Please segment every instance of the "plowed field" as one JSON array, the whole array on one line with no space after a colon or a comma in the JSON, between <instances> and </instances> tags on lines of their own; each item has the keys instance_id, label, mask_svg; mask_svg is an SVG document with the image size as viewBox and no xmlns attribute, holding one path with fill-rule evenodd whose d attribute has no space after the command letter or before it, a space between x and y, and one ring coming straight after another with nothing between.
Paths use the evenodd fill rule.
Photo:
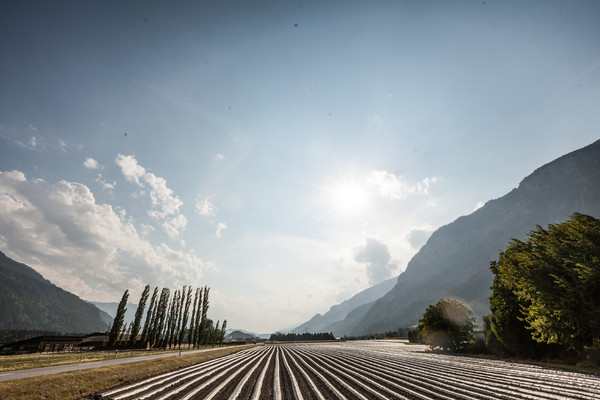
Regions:
<instances>
[{"instance_id":1,"label":"plowed field","mask_svg":"<svg viewBox=\"0 0 600 400\"><path fill-rule=\"evenodd\" d=\"M424 346L411 346L398 342L364 341L360 342L268 345L249 349L232 355L108 390L100 394L102 399L255 399L322 399L536 399L600 399L600 378L583 374L546 369L534 366L491 360L427 353Z\"/></svg>"}]
</instances>

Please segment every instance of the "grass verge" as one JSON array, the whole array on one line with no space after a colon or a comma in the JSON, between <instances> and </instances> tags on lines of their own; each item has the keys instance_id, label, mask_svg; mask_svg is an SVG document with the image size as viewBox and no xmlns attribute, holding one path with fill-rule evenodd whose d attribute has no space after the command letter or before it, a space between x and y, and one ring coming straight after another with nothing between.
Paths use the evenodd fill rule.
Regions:
<instances>
[{"instance_id":1,"label":"grass verge","mask_svg":"<svg viewBox=\"0 0 600 400\"><path fill-rule=\"evenodd\" d=\"M117 352L113 351L95 351L83 352L55 353L12 355L6 355L0 356L0 373L12 371L72 364L134 357L140 357L168 353L178 353L179 349L163 350L121 350ZM182 353L199 349L198 347L193 349L182 349Z\"/></svg>"},{"instance_id":2,"label":"grass verge","mask_svg":"<svg viewBox=\"0 0 600 400\"><path fill-rule=\"evenodd\" d=\"M105 367L23 379L0 382L0 391L2 399L21 400L53 400L57 399L72 400L91 397L94 393L126 382L139 380L157 374L173 370L228 355L245 349L250 346L241 346L230 348L225 348L213 351L193 354L169 357L155 360L143 361L128 364Z\"/></svg>"}]
</instances>

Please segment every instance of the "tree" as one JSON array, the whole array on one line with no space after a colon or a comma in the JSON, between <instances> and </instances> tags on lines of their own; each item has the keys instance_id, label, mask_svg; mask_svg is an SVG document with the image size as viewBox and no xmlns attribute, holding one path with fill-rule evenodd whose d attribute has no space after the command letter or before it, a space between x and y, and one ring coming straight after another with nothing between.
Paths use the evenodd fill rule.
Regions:
<instances>
[{"instance_id":1,"label":"tree","mask_svg":"<svg viewBox=\"0 0 600 400\"><path fill-rule=\"evenodd\" d=\"M533 340L548 346L548 351L558 348L559 352L582 358L589 347L600 338L600 287L600 220L574 212L566 222L548 226L547 230L539 226L528 234L526 241L512 240L506 250L500 253L498 262L491 267L496 276L492 288L492 300L499 302L512 302L518 312L511 311L510 315L503 315L502 307L491 307L491 326L500 341L506 343L505 334L517 332L510 325L519 325L515 320L521 321Z\"/></svg>"},{"instance_id":2,"label":"tree","mask_svg":"<svg viewBox=\"0 0 600 400\"><path fill-rule=\"evenodd\" d=\"M221 327L221 331L220 333L219 342L220 346L223 346L223 343L225 339L226 334L227 320L225 319Z\"/></svg>"},{"instance_id":3,"label":"tree","mask_svg":"<svg viewBox=\"0 0 600 400\"><path fill-rule=\"evenodd\" d=\"M146 285L144 290L141 295L136 312L134 321L131 327L131 334L129 338L129 346L133 346L135 344L137 336L140 330L141 326L141 322L146 304L149 295L150 287L149 285Z\"/></svg>"},{"instance_id":4,"label":"tree","mask_svg":"<svg viewBox=\"0 0 600 400\"><path fill-rule=\"evenodd\" d=\"M116 315L113 322L112 327L110 331L108 340L109 346L115 346L119 340L121 331L123 325L125 313L127 309L126 307L129 293L126 289L118 306Z\"/></svg>"},{"instance_id":5,"label":"tree","mask_svg":"<svg viewBox=\"0 0 600 400\"><path fill-rule=\"evenodd\" d=\"M207 318L209 305L209 297L210 287L205 286L203 290L203 298L201 310L200 321L198 328L197 339L197 343L204 345L209 343L210 337L208 333L208 322Z\"/></svg>"},{"instance_id":6,"label":"tree","mask_svg":"<svg viewBox=\"0 0 600 400\"><path fill-rule=\"evenodd\" d=\"M149 337L149 333L152 326L152 320L155 315L157 297L158 293L158 287L155 287L148 309L144 326L142 333L141 342L142 346L147 346Z\"/></svg>"},{"instance_id":7,"label":"tree","mask_svg":"<svg viewBox=\"0 0 600 400\"><path fill-rule=\"evenodd\" d=\"M199 310L198 304L199 298L201 301L201 290L200 288L196 288L196 289L193 302L193 306L189 330L189 342L192 346L193 347L195 346L196 318L196 310L198 309Z\"/></svg>"},{"instance_id":8,"label":"tree","mask_svg":"<svg viewBox=\"0 0 600 400\"><path fill-rule=\"evenodd\" d=\"M473 330L475 325L475 319L471 310L457 300L441 300L435 305L430 305L426 310L422 318L419 322L418 328L423 342L427 344L433 349L438 348L453 351L463 351L474 342Z\"/></svg>"},{"instance_id":9,"label":"tree","mask_svg":"<svg viewBox=\"0 0 600 400\"><path fill-rule=\"evenodd\" d=\"M188 321L190 304L192 299L192 288L193 287L189 286L187 291L185 304L182 318L181 327L179 335L178 342L179 348L183 342L186 331L186 326Z\"/></svg>"}]
</instances>

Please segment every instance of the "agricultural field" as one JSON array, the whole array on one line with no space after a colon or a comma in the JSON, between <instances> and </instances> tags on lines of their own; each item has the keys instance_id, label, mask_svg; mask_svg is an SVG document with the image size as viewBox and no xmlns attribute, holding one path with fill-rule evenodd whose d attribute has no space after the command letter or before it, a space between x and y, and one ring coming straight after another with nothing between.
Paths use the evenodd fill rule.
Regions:
<instances>
[{"instance_id":1,"label":"agricultural field","mask_svg":"<svg viewBox=\"0 0 600 400\"><path fill-rule=\"evenodd\" d=\"M399 341L358 341L360 342L284 344L255 347L224 357L107 390L98 394L101 399L178 399L276 399L449 399L600 399L600 378L595 376L549 369L531 365L484 359L429 353L424 346L407 345Z\"/></svg>"}]
</instances>

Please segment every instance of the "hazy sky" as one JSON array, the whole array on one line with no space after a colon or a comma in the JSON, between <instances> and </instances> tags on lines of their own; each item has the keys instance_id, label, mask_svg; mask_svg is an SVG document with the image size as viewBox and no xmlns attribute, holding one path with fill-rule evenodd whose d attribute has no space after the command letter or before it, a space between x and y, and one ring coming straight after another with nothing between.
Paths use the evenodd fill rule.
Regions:
<instances>
[{"instance_id":1,"label":"hazy sky","mask_svg":"<svg viewBox=\"0 0 600 400\"><path fill-rule=\"evenodd\" d=\"M299 1L170 1L3 1L0 16L0 251L35 268L49 280L87 300L117 301L128 287L135 302L145 284L176 289L185 284L211 287L211 318L228 320L228 326L266 333L302 321L365 288L400 273L433 230L510 191L535 168L600 138L600 1L485 1Z\"/></svg>"}]
</instances>

